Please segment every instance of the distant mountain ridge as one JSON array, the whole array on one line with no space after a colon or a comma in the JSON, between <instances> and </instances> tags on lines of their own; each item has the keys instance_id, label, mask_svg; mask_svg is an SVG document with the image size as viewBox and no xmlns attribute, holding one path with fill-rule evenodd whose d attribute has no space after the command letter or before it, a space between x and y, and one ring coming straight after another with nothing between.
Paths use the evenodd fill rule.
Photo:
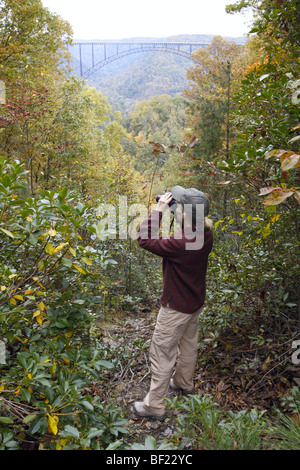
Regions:
<instances>
[{"instance_id":1,"label":"distant mountain ridge","mask_svg":"<svg viewBox=\"0 0 300 470\"><path fill-rule=\"evenodd\" d=\"M167 94L171 96L181 93L188 85L186 74L187 68L193 65L192 61L183 57L160 51L152 51L127 56L119 59L109 64L97 71L87 79L87 83L95 88L108 97L114 108L126 113L132 109L136 103L144 99L148 99L159 94ZM209 44L215 35L197 34L191 35L187 34L162 38L152 37L142 37L126 38L119 40L80 40L81 43L104 42L108 44L115 42L121 43L132 42L191 42ZM91 46L83 46L81 50L83 70L90 68L92 63ZM74 59L73 66L75 75L80 76L80 66L78 52L78 47L74 46L70 50ZM102 60L100 47L94 46L95 63ZM233 38L229 37L223 38L240 44L246 41L244 37ZM75 44L79 40L74 40Z\"/></svg>"}]
</instances>

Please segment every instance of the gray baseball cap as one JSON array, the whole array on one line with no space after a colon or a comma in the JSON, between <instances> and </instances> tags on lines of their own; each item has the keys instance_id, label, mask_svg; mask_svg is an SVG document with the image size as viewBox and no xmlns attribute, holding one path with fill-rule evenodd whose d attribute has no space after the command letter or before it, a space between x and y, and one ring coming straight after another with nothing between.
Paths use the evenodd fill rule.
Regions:
<instances>
[{"instance_id":1,"label":"gray baseball cap","mask_svg":"<svg viewBox=\"0 0 300 470\"><path fill-rule=\"evenodd\" d=\"M202 192L194 188L190 188L186 189L178 185L176 185L171 192L174 199L179 202L183 204L183 205L188 204L192 205L194 208L198 204L204 204L204 214L205 218L209 213L210 203L206 195Z\"/></svg>"}]
</instances>

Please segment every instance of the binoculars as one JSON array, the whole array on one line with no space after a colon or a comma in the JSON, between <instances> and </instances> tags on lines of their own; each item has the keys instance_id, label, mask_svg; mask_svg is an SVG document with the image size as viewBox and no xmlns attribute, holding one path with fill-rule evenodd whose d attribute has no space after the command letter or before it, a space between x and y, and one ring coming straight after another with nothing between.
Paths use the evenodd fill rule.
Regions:
<instances>
[{"instance_id":1,"label":"binoculars","mask_svg":"<svg viewBox=\"0 0 300 470\"><path fill-rule=\"evenodd\" d=\"M172 206L177 204L177 201L173 198L169 203L168 205L171 209L171 205ZM157 195L156 200L156 202L160 202L159 201L162 196L163 195ZM166 194L167 190L166 192L165 190L163 194Z\"/></svg>"}]
</instances>

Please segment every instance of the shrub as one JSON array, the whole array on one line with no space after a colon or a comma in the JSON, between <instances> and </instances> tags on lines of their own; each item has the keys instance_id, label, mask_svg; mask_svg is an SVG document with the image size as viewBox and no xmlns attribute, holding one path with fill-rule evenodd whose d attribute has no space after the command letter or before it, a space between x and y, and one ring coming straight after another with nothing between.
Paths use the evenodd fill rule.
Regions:
<instances>
[{"instance_id":1,"label":"shrub","mask_svg":"<svg viewBox=\"0 0 300 470\"><path fill-rule=\"evenodd\" d=\"M23 165L16 161L0 159L0 321L0 339L5 347L5 360L2 365L0 388L0 447L5 448L23 448L25 441L47 448L105 448L127 431L119 410L110 405L104 406L97 395L93 396L86 391L92 381L98 382L101 388L101 375L103 368L113 368L114 364L106 360L105 348L91 334L92 315L101 307L102 298L95 290L105 271L111 268L110 258L103 253L97 236L105 231L95 223L93 210L89 205L78 202L77 194L64 188L59 192L41 190L37 197L20 197L27 192L23 184L24 173Z\"/></svg>"},{"instance_id":2,"label":"shrub","mask_svg":"<svg viewBox=\"0 0 300 470\"><path fill-rule=\"evenodd\" d=\"M174 402L169 401L168 406L177 408L178 406L185 411L177 418L177 429L176 434L182 441L185 445L192 446L197 449L208 450L257 450L263 448L263 436L268 427L268 423L264 416L265 411L258 412L255 408L250 411L243 410L239 412L235 413L231 411L225 412L208 396L194 396L182 397L181 403L175 398Z\"/></svg>"}]
</instances>

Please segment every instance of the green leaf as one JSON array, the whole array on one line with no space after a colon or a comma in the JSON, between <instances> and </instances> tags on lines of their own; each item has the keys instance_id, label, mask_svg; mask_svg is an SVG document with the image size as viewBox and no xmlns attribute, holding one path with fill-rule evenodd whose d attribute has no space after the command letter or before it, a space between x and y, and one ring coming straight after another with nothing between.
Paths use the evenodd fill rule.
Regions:
<instances>
[{"instance_id":1,"label":"green leaf","mask_svg":"<svg viewBox=\"0 0 300 470\"><path fill-rule=\"evenodd\" d=\"M5 188L6 186L6 188L10 186L11 182L11 180L9 176L8 175L4 175L2 178L1 183Z\"/></svg>"},{"instance_id":2,"label":"green leaf","mask_svg":"<svg viewBox=\"0 0 300 470\"><path fill-rule=\"evenodd\" d=\"M108 369L114 368L114 364L111 362L104 360L101 360L97 361L97 363L106 368L110 368Z\"/></svg>"},{"instance_id":3,"label":"green leaf","mask_svg":"<svg viewBox=\"0 0 300 470\"><path fill-rule=\"evenodd\" d=\"M104 430L101 429L101 430L97 428L91 428L87 436L87 438L91 439L95 437L100 436L102 433L103 435Z\"/></svg>"},{"instance_id":4,"label":"green leaf","mask_svg":"<svg viewBox=\"0 0 300 470\"><path fill-rule=\"evenodd\" d=\"M110 443L108 447L107 446L106 450L115 450L119 448L123 443L123 441L121 440L117 440L117 441Z\"/></svg>"},{"instance_id":5,"label":"green leaf","mask_svg":"<svg viewBox=\"0 0 300 470\"><path fill-rule=\"evenodd\" d=\"M13 419L9 417L7 417L1 416L0 419L0 423L6 424L10 424L13 423Z\"/></svg>"},{"instance_id":6,"label":"green leaf","mask_svg":"<svg viewBox=\"0 0 300 470\"><path fill-rule=\"evenodd\" d=\"M35 414L31 414L27 415L22 421L25 425L26 424L30 422L34 419L35 419L37 415Z\"/></svg>"},{"instance_id":7,"label":"green leaf","mask_svg":"<svg viewBox=\"0 0 300 470\"><path fill-rule=\"evenodd\" d=\"M9 231L0 227L0 231L1 229L4 233L12 238L15 238L13 234Z\"/></svg>"},{"instance_id":8,"label":"green leaf","mask_svg":"<svg viewBox=\"0 0 300 470\"><path fill-rule=\"evenodd\" d=\"M70 259L63 257L61 261L61 263L65 266L70 268L72 265L72 261Z\"/></svg>"},{"instance_id":9,"label":"green leaf","mask_svg":"<svg viewBox=\"0 0 300 470\"><path fill-rule=\"evenodd\" d=\"M59 192L58 198L61 203L65 200L68 190L67 187L64 187L60 193Z\"/></svg>"},{"instance_id":10,"label":"green leaf","mask_svg":"<svg viewBox=\"0 0 300 470\"><path fill-rule=\"evenodd\" d=\"M157 448L155 439L151 436L147 436L145 440L145 447L150 450L155 449Z\"/></svg>"},{"instance_id":11,"label":"green leaf","mask_svg":"<svg viewBox=\"0 0 300 470\"><path fill-rule=\"evenodd\" d=\"M36 237L32 234L30 234L28 238L29 243L34 246L38 243L37 237Z\"/></svg>"},{"instance_id":12,"label":"green leaf","mask_svg":"<svg viewBox=\"0 0 300 470\"><path fill-rule=\"evenodd\" d=\"M31 395L29 391L25 388L22 388L20 394L20 395L24 401L27 401L25 402L29 403L31 399Z\"/></svg>"},{"instance_id":13,"label":"green leaf","mask_svg":"<svg viewBox=\"0 0 300 470\"><path fill-rule=\"evenodd\" d=\"M66 425L63 431L62 431L58 434L62 437L73 437L79 439L80 435L78 429L70 425Z\"/></svg>"}]
</instances>

